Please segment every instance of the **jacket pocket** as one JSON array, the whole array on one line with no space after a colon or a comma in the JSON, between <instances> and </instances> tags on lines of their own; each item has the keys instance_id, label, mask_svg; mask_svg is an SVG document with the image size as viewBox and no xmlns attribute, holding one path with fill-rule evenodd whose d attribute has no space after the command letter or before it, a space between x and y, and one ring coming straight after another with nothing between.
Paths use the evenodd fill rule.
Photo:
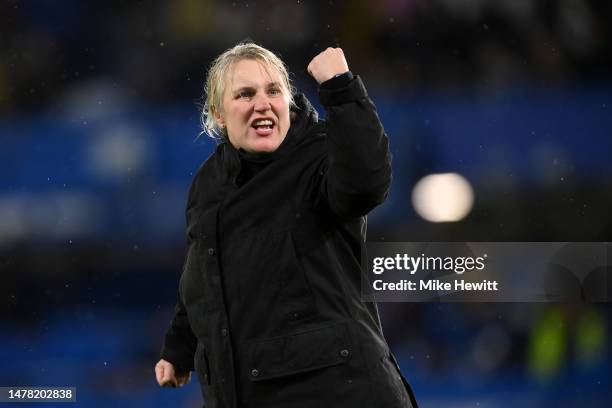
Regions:
<instances>
[{"instance_id":1,"label":"jacket pocket","mask_svg":"<svg viewBox=\"0 0 612 408\"><path fill-rule=\"evenodd\" d=\"M248 377L251 381L259 381L287 376L336 365L344 364L350 359L352 351L347 328L345 323L339 323L292 334L245 343L246 361Z\"/></svg>"}]
</instances>

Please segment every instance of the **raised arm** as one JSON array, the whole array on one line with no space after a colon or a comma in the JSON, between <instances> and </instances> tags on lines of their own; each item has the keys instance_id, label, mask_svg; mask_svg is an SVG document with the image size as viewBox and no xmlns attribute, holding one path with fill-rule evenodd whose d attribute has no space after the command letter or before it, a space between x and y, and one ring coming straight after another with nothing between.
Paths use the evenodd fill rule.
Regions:
<instances>
[{"instance_id":1,"label":"raised arm","mask_svg":"<svg viewBox=\"0 0 612 408\"><path fill-rule=\"evenodd\" d=\"M326 110L326 124L329 156L321 175L320 186L321 196L333 212L342 217L352 217L365 215L386 199L391 180L391 157L388 145L388 140L373 103L369 97L360 78L350 73L343 51L339 48L328 48L312 60L308 67L308 72L319 82L319 97Z\"/></svg>"}]
</instances>

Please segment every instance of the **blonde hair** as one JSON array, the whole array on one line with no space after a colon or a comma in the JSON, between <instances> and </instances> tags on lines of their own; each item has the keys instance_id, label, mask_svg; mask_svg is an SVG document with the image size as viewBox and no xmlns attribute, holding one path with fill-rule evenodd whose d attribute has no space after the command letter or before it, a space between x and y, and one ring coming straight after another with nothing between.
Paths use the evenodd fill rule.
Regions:
<instances>
[{"instance_id":1,"label":"blonde hair","mask_svg":"<svg viewBox=\"0 0 612 408\"><path fill-rule=\"evenodd\" d=\"M293 98L294 89L291 83L288 71L283 61L271 51L252 42L243 42L227 50L217 57L212 63L208 71L204 87L204 103L200 117L203 132L216 139L227 139L226 130L219 127L215 120L214 115L215 112L222 112L225 87L226 76L234 63L246 59L256 60L262 62L264 66L273 68L280 74L282 91L288 99L290 106L295 106Z\"/></svg>"}]
</instances>

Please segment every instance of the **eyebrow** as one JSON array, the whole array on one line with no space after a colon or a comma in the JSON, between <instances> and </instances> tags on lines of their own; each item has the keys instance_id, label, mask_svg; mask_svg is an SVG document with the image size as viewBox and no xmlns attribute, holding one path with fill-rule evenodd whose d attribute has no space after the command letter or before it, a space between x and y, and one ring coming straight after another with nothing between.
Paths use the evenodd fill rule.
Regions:
<instances>
[{"instance_id":1,"label":"eyebrow","mask_svg":"<svg viewBox=\"0 0 612 408\"><path fill-rule=\"evenodd\" d=\"M238 88L232 90L233 94L234 93L245 90L252 90L256 88L255 86L249 85L245 85ZM277 82L271 82L266 85L266 88L277 87L282 88L281 84Z\"/></svg>"}]
</instances>

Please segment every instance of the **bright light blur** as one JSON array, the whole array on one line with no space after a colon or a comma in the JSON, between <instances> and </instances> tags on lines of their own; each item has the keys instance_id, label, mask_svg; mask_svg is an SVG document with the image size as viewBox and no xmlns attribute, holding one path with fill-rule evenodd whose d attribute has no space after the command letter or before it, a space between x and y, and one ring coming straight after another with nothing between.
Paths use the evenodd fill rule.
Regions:
<instances>
[{"instance_id":1,"label":"bright light blur","mask_svg":"<svg viewBox=\"0 0 612 408\"><path fill-rule=\"evenodd\" d=\"M461 220L469 213L472 208L474 199L473 190L468 181L460 175L455 173L445 173L441 174L434 174L423 177L415 186L412 193L412 203L417 213L426 220L432 222L455 222Z\"/></svg>"}]
</instances>

